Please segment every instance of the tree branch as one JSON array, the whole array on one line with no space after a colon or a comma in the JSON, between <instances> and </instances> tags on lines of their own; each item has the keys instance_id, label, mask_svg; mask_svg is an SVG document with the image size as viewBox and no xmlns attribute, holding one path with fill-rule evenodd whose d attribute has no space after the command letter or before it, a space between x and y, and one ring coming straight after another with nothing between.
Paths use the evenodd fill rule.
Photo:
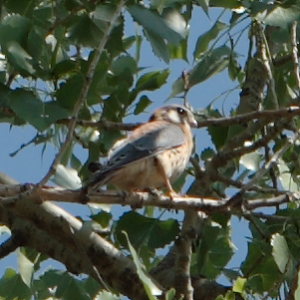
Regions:
<instances>
[{"instance_id":1,"label":"tree branch","mask_svg":"<svg viewBox=\"0 0 300 300\"><path fill-rule=\"evenodd\" d=\"M129 193L113 191L94 191L85 196L83 200L88 200L88 203L128 205L132 207L137 208L148 206L154 206L168 209L181 210L201 211L209 214L220 211L234 211L243 205L249 210L263 207L276 206L281 204L300 200L299 193L283 192L277 192L275 197L271 196L263 198L253 199L247 199L241 195L234 197L239 200L233 201L234 196L229 199L220 199L204 197L190 196L183 196L170 198L164 194L158 195L156 193L140 192L135 192ZM81 191L44 187L30 197L35 201L37 206L44 205L46 209L48 205L54 205L47 201L53 201L75 203L83 204ZM19 185L15 185L7 189L0 189L0 202L3 206L12 207L23 205L26 206L27 201L24 201L24 193L18 195L18 191L23 190ZM22 208L27 215L32 209L26 212L26 207ZM35 216L38 218L43 218L43 214ZM9 191L9 196L4 195L7 190ZM12 195L14 190L16 194ZM29 215L28 218L34 217ZM60 224L61 227L66 225Z\"/></svg>"},{"instance_id":2,"label":"tree branch","mask_svg":"<svg viewBox=\"0 0 300 300\"><path fill-rule=\"evenodd\" d=\"M297 34L297 30L298 22L296 21L294 21L291 27L291 36L292 54L292 58L294 73L296 79L297 87L298 91L300 88L300 81L299 66L298 49Z\"/></svg>"},{"instance_id":3,"label":"tree branch","mask_svg":"<svg viewBox=\"0 0 300 300\"><path fill-rule=\"evenodd\" d=\"M0 259L1 259L13 252L19 247L23 245L23 241L22 243L19 238L14 235L12 235L12 236L2 243L0 245Z\"/></svg>"},{"instance_id":4,"label":"tree branch","mask_svg":"<svg viewBox=\"0 0 300 300\"><path fill-rule=\"evenodd\" d=\"M194 113L198 118L198 128L201 128L209 126L219 126L242 125L254 120L266 120L270 122L277 120L280 118L292 119L294 117L300 115L300 107L297 105L284 108L250 112L241 114L234 116L222 117L218 118L214 118L202 119L204 118L203 114L195 112ZM87 127L94 127L102 129L120 130L131 131L144 123L127 123L115 122L101 119L103 120L95 121L77 120L77 125ZM66 125L70 123L70 119L62 119L57 121L58 124L62 124Z\"/></svg>"}]
</instances>

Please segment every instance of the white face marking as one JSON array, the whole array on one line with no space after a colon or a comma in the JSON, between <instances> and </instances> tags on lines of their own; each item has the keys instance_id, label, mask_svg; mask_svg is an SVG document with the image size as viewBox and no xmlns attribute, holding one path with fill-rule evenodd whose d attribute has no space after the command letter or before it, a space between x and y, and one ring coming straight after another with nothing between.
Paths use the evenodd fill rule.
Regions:
<instances>
[{"instance_id":1,"label":"white face marking","mask_svg":"<svg viewBox=\"0 0 300 300\"><path fill-rule=\"evenodd\" d=\"M168 117L171 122L176 123L181 123L181 120L179 115L178 115L177 111L174 110L170 110L168 113Z\"/></svg>"}]
</instances>

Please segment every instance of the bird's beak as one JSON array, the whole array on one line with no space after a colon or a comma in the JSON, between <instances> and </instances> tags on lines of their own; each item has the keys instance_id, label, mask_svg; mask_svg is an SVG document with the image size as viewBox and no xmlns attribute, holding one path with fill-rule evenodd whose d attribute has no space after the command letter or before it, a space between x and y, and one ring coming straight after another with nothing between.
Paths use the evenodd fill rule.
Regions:
<instances>
[{"instance_id":1,"label":"bird's beak","mask_svg":"<svg viewBox=\"0 0 300 300\"><path fill-rule=\"evenodd\" d=\"M191 127L196 128L198 127L198 123L196 119L194 117L192 118L191 119L189 123Z\"/></svg>"}]
</instances>

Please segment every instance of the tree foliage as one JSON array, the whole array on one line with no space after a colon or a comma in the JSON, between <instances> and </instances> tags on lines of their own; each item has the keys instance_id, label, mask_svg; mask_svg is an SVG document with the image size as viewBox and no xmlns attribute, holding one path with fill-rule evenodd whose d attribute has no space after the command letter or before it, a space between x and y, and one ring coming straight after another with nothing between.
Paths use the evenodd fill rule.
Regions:
<instances>
[{"instance_id":1,"label":"tree foliage","mask_svg":"<svg viewBox=\"0 0 300 300\"><path fill-rule=\"evenodd\" d=\"M3 236L8 237L0 246L0 256L4 257L14 251L18 252L19 270L7 269L0 280L0 297L7 299L120 299L120 293L132 299L156 299L161 295L167 299L252 299L298 299L300 294L299 279L299 172L299 96L300 82L298 53L300 6L297 0L280 1L198 0L141 1L133 0L100 1L78 0L41 1L5 0L0 3L0 121L11 125L32 127L37 132L26 145L21 145L14 155L29 145L55 145L56 155L48 171L37 184L15 184L1 173L0 196L0 219ZM110 189L83 196L77 188L90 176L87 165L105 157L113 143L139 124L127 121L162 103L153 99L153 94L168 85L169 99L176 97L193 108L199 127L195 132L196 142L203 127L212 142L204 149L198 141L187 172L173 185L186 196L171 200L163 194L140 192L128 194ZM234 216L240 218L250 229L245 257L237 268L227 267L236 250L233 244L231 222ZM205 108L193 92L207 82L214 88L219 74L233 83L220 96L221 102L212 99ZM88 202L81 205L90 205L90 215L75 217L52 200L63 202ZM63 270L45 269L40 265L51 257L65 265ZM176 75L170 66L180 60L191 67ZM233 85L239 93L230 105L226 101ZM159 64L150 67L152 57L145 66L145 55L157 57ZM75 155L76 146L86 153L84 161ZM224 275L231 284L226 286L218 279ZM196 31L204 23L210 23L209 29ZM196 17L200 11L206 13L205 21ZM46 186L49 180L64 188Z\"/></svg>"}]
</instances>

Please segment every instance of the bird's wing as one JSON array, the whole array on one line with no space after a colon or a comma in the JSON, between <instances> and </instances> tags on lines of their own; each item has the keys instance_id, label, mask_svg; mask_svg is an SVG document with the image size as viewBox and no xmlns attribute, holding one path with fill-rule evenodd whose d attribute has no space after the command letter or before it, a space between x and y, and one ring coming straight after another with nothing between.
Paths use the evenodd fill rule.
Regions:
<instances>
[{"instance_id":1,"label":"bird's wing","mask_svg":"<svg viewBox=\"0 0 300 300\"><path fill-rule=\"evenodd\" d=\"M99 171L95 175L90 185L96 184L109 174L116 170L120 169L124 166L145 158L150 157L162 151L180 146L185 142L185 135L181 128L177 125L165 122L163 122L156 124L144 124L137 129L131 137L124 139L111 155L106 165Z\"/></svg>"}]
</instances>

